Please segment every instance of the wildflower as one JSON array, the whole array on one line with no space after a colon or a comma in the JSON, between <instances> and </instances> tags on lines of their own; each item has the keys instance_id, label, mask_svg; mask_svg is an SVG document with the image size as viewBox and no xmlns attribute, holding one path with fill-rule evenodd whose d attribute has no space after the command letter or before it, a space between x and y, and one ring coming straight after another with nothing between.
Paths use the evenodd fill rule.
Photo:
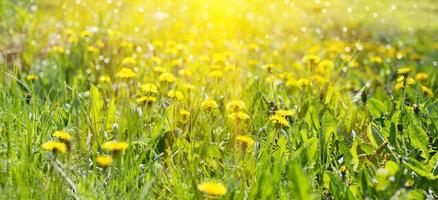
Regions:
<instances>
[{"instance_id":1,"label":"wildflower","mask_svg":"<svg viewBox=\"0 0 438 200\"><path fill-rule=\"evenodd\" d=\"M186 110L181 110L180 112L180 116L181 122L185 124L186 123L190 120L190 112Z\"/></svg>"},{"instance_id":2,"label":"wildflower","mask_svg":"<svg viewBox=\"0 0 438 200\"><path fill-rule=\"evenodd\" d=\"M418 81L424 81L428 79L429 75L427 73L421 72L419 74L418 72L415 76L415 79Z\"/></svg>"},{"instance_id":3,"label":"wildflower","mask_svg":"<svg viewBox=\"0 0 438 200\"><path fill-rule=\"evenodd\" d=\"M128 143L124 142L114 141L110 141L103 143L101 146L102 149L113 152L117 153L118 152L126 150L128 146Z\"/></svg>"},{"instance_id":4,"label":"wildflower","mask_svg":"<svg viewBox=\"0 0 438 200\"><path fill-rule=\"evenodd\" d=\"M157 98L153 96L142 96L136 99L137 104L138 103L142 103L149 104L156 102Z\"/></svg>"},{"instance_id":5,"label":"wildflower","mask_svg":"<svg viewBox=\"0 0 438 200\"><path fill-rule=\"evenodd\" d=\"M430 88L423 86L421 88L424 95L428 97L433 97L433 92Z\"/></svg>"},{"instance_id":6,"label":"wildflower","mask_svg":"<svg viewBox=\"0 0 438 200\"><path fill-rule=\"evenodd\" d=\"M245 106L244 102L239 100L233 100L235 101L230 101L226 106L226 110L230 112L237 112L243 110Z\"/></svg>"},{"instance_id":7,"label":"wildflower","mask_svg":"<svg viewBox=\"0 0 438 200\"><path fill-rule=\"evenodd\" d=\"M164 73L159 76L159 81L164 83L168 83L169 84L175 82L176 79L174 75L170 73Z\"/></svg>"},{"instance_id":8,"label":"wildflower","mask_svg":"<svg viewBox=\"0 0 438 200\"><path fill-rule=\"evenodd\" d=\"M136 77L136 73L132 70L129 68L123 67L120 71L116 73L116 77L127 79L131 78L135 78Z\"/></svg>"},{"instance_id":9,"label":"wildflower","mask_svg":"<svg viewBox=\"0 0 438 200\"><path fill-rule=\"evenodd\" d=\"M306 78L302 78L297 81L297 86L298 86L303 89L304 88L308 86L310 86L310 80Z\"/></svg>"},{"instance_id":10,"label":"wildflower","mask_svg":"<svg viewBox=\"0 0 438 200\"><path fill-rule=\"evenodd\" d=\"M320 74L324 74L329 71L333 69L334 65L332 61L328 60L325 60L321 61L318 65L318 66L315 71Z\"/></svg>"},{"instance_id":11,"label":"wildflower","mask_svg":"<svg viewBox=\"0 0 438 200\"><path fill-rule=\"evenodd\" d=\"M124 66L132 66L136 64L136 60L132 57L126 57L121 61L121 65Z\"/></svg>"},{"instance_id":12,"label":"wildflower","mask_svg":"<svg viewBox=\"0 0 438 200\"><path fill-rule=\"evenodd\" d=\"M185 85L184 83L183 88L187 91L195 90L196 88L197 87L192 84L188 83L186 84Z\"/></svg>"},{"instance_id":13,"label":"wildflower","mask_svg":"<svg viewBox=\"0 0 438 200\"><path fill-rule=\"evenodd\" d=\"M68 42L73 44L78 42L78 40L77 36L73 35L72 34L69 38L68 36L68 41L67 39Z\"/></svg>"},{"instance_id":14,"label":"wildflower","mask_svg":"<svg viewBox=\"0 0 438 200\"><path fill-rule=\"evenodd\" d=\"M184 98L184 97L183 93L177 90L170 90L167 94L168 97L172 98L176 98L178 100L183 100Z\"/></svg>"},{"instance_id":15,"label":"wildflower","mask_svg":"<svg viewBox=\"0 0 438 200\"><path fill-rule=\"evenodd\" d=\"M404 88L404 83L402 82L398 82L400 83L396 83L394 86L394 90L396 91L400 90Z\"/></svg>"},{"instance_id":16,"label":"wildflower","mask_svg":"<svg viewBox=\"0 0 438 200\"><path fill-rule=\"evenodd\" d=\"M99 77L99 82L104 83L102 84L107 84L111 83L111 78L110 77L106 75L103 75Z\"/></svg>"},{"instance_id":17,"label":"wildflower","mask_svg":"<svg viewBox=\"0 0 438 200\"><path fill-rule=\"evenodd\" d=\"M289 126L289 123L283 116L276 114L270 117L270 121L277 125L282 126Z\"/></svg>"},{"instance_id":18,"label":"wildflower","mask_svg":"<svg viewBox=\"0 0 438 200\"><path fill-rule=\"evenodd\" d=\"M147 93L156 94L158 93L158 89L156 85L152 83L146 83L142 85L141 84L141 89L142 91Z\"/></svg>"},{"instance_id":19,"label":"wildflower","mask_svg":"<svg viewBox=\"0 0 438 200\"><path fill-rule=\"evenodd\" d=\"M85 31L80 32L80 37L83 38L91 37L92 35L93 34L89 31L85 30Z\"/></svg>"},{"instance_id":20,"label":"wildflower","mask_svg":"<svg viewBox=\"0 0 438 200\"><path fill-rule=\"evenodd\" d=\"M227 117L231 120L234 121L247 121L249 119L249 115L245 114L247 113L241 112L236 112L231 114Z\"/></svg>"},{"instance_id":21,"label":"wildflower","mask_svg":"<svg viewBox=\"0 0 438 200\"><path fill-rule=\"evenodd\" d=\"M278 110L274 113L277 115L279 115L283 117L290 117L295 115L296 113L294 111L290 110Z\"/></svg>"},{"instance_id":22,"label":"wildflower","mask_svg":"<svg viewBox=\"0 0 438 200\"><path fill-rule=\"evenodd\" d=\"M61 153L65 153L67 149L67 147L65 143L61 142L52 141L48 141L43 144L42 147L45 150L50 151L54 153L60 152Z\"/></svg>"},{"instance_id":23,"label":"wildflower","mask_svg":"<svg viewBox=\"0 0 438 200\"><path fill-rule=\"evenodd\" d=\"M201 108L204 110L210 111L210 110L218 108L218 106L216 102L216 101L209 99L210 100L206 100L201 103Z\"/></svg>"},{"instance_id":24,"label":"wildflower","mask_svg":"<svg viewBox=\"0 0 438 200\"><path fill-rule=\"evenodd\" d=\"M405 67L401 68L397 70L397 74L404 76L407 76L411 70L409 67Z\"/></svg>"},{"instance_id":25,"label":"wildflower","mask_svg":"<svg viewBox=\"0 0 438 200\"><path fill-rule=\"evenodd\" d=\"M236 136L236 141L240 142L248 146L252 146L255 142L253 138L249 136L243 135L238 135L240 136Z\"/></svg>"},{"instance_id":26,"label":"wildflower","mask_svg":"<svg viewBox=\"0 0 438 200\"><path fill-rule=\"evenodd\" d=\"M53 52L60 53L64 53L65 51L65 49L63 47L57 46L56 45L51 48L51 49Z\"/></svg>"},{"instance_id":27,"label":"wildflower","mask_svg":"<svg viewBox=\"0 0 438 200\"><path fill-rule=\"evenodd\" d=\"M384 60L380 57L378 56L374 56L370 58L370 61L374 63L382 63L383 61Z\"/></svg>"},{"instance_id":28,"label":"wildflower","mask_svg":"<svg viewBox=\"0 0 438 200\"><path fill-rule=\"evenodd\" d=\"M98 156L96 159L97 164L102 167L105 168L106 168L112 165L113 161L113 160L111 156Z\"/></svg>"},{"instance_id":29,"label":"wildflower","mask_svg":"<svg viewBox=\"0 0 438 200\"><path fill-rule=\"evenodd\" d=\"M287 87L291 88L298 87L298 85L297 81L293 78L289 78L286 82L286 87Z\"/></svg>"},{"instance_id":30,"label":"wildflower","mask_svg":"<svg viewBox=\"0 0 438 200\"><path fill-rule=\"evenodd\" d=\"M218 182L214 182L208 181L209 182L204 182L200 184L197 185L197 189L202 192L208 195L218 196L222 196L226 194L227 192L227 190L223 184Z\"/></svg>"},{"instance_id":31,"label":"wildflower","mask_svg":"<svg viewBox=\"0 0 438 200\"><path fill-rule=\"evenodd\" d=\"M94 46L88 46L87 49L88 52L97 54L98 52L99 54L99 49Z\"/></svg>"},{"instance_id":32,"label":"wildflower","mask_svg":"<svg viewBox=\"0 0 438 200\"><path fill-rule=\"evenodd\" d=\"M60 140L68 141L72 139L72 136L69 134L63 131L56 131L51 135L53 136L62 139Z\"/></svg>"},{"instance_id":33,"label":"wildflower","mask_svg":"<svg viewBox=\"0 0 438 200\"><path fill-rule=\"evenodd\" d=\"M311 64L315 64L319 62L320 61L320 57L316 55L308 55L303 57L303 62L306 63Z\"/></svg>"},{"instance_id":34,"label":"wildflower","mask_svg":"<svg viewBox=\"0 0 438 200\"><path fill-rule=\"evenodd\" d=\"M26 80L30 81L34 81L38 80L38 76L34 74L30 74L26 76Z\"/></svg>"},{"instance_id":35,"label":"wildflower","mask_svg":"<svg viewBox=\"0 0 438 200\"><path fill-rule=\"evenodd\" d=\"M189 77L191 77L193 73L192 72L191 70L187 69L182 69L178 71L178 74L182 76Z\"/></svg>"}]
</instances>

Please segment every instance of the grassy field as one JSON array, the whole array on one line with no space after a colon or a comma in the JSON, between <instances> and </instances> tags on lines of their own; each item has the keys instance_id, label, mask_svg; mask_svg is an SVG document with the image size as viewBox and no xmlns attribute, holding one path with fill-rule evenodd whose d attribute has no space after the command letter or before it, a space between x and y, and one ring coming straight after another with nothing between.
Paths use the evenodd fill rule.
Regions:
<instances>
[{"instance_id":1,"label":"grassy field","mask_svg":"<svg viewBox=\"0 0 438 200\"><path fill-rule=\"evenodd\" d=\"M333 0L329 1L285 0L174 0L170 1L148 0L0 0L0 199L307 199L438 199L438 75L438 2L434 0Z\"/></svg>"}]
</instances>

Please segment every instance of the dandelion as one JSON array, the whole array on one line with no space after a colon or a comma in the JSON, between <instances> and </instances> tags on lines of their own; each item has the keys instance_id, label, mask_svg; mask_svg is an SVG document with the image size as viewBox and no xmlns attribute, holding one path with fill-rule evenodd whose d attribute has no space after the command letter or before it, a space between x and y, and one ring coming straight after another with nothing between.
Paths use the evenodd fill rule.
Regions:
<instances>
[{"instance_id":1,"label":"dandelion","mask_svg":"<svg viewBox=\"0 0 438 200\"><path fill-rule=\"evenodd\" d=\"M247 113L241 112L236 112L231 114L227 117L232 121L247 121L249 119L249 115L245 114Z\"/></svg>"},{"instance_id":2,"label":"dandelion","mask_svg":"<svg viewBox=\"0 0 438 200\"><path fill-rule=\"evenodd\" d=\"M309 84L311 84L309 79L305 78L302 78L297 81L297 86L298 86L303 89L309 86L311 85Z\"/></svg>"},{"instance_id":3,"label":"dandelion","mask_svg":"<svg viewBox=\"0 0 438 200\"><path fill-rule=\"evenodd\" d=\"M289 123L283 116L276 114L272 116L271 116L269 120L276 125L281 126L289 126Z\"/></svg>"},{"instance_id":4,"label":"dandelion","mask_svg":"<svg viewBox=\"0 0 438 200\"><path fill-rule=\"evenodd\" d=\"M418 81L426 81L428 79L429 75L427 73L421 72L419 74L418 72L415 76L415 79Z\"/></svg>"},{"instance_id":5,"label":"dandelion","mask_svg":"<svg viewBox=\"0 0 438 200\"><path fill-rule=\"evenodd\" d=\"M430 88L423 86L421 88L424 95L428 97L433 97L433 92Z\"/></svg>"},{"instance_id":6,"label":"dandelion","mask_svg":"<svg viewBox=\"0 0 438 200\"><path fill-rule=\"evenodd\" d=\"M155 94L159 93L158 92L158 88L155 84L151 83L146 83L142 85L141 86L141 90L146 93Z\"/></svg>"},{"instance_id":7,"label":"dandelion","mask_svg":"<svg viewBox=\"0 0 438 200\"><path fill-rule=\"evenodd\" d=\"M136 60L132 57L125 57L121 62L121 66L134 66L136 64Z\"/></svg>"},{"instance_id":8,"label":"dandelion","mask_svg":"<svg viewBox=\"0 0 438 200\"><path fill-rule=\"evenodd\" d=\"M137 104L138 103L150 104L156 102L157 98L153 96L142 96L136 99Z\"/></svg>"},{"instance_id":9,"label":"dandelion","mask_svg":"<svg viewBox=\"0 0 438 200\"><path fill-rule=\"evenodd\" d=\"M182 69L178 71L178 74L185 77L190 77L194 74L193 73L191 70L187 69Z\"/></svg>"},{"instance_id":10,"label":"dandelion","mask_svg":"<svg viewBox=\"0 0 438 200\"><path fill-rule=\"evenodd\" d=\"M91 37L92 35L93 34L89 31L85 30L85 31L80 32L80 37L83 38Z\"/></svg>"},{"instance_id":11,"label":"dandelion","mask_svg":"<svg viewBox=\"0 0 438 200\"><path fill-rule=\"evenodd\" d=\"M208 182L202 182L202 183L197 185L197 189L202 192L208 195L218 196L222 196L226 194L227 192L227 190L223 184L218 182L206 181Z\"/></svg>"},{"instance_id":12,"label":"dandelion","mask_svg":"<svg viewBox=\"0 0 438 200\"><path fill-rule=\"evenodd\" d=\"M102 149L115 153L123 151L127 149L128 147L128 143L124 142L114 141L110 141L103 143L101 146Z\"/></svg>"},{"instance_id":13,"label":"dandelion","mask_svg":"<svg viewBox=\"0 0 438 200\"><path fill-rule=\"evenodd\" d=\"M97 47L93 46L88 46L87 49L88 52L96 54L99 53L99 49Z\"/></svg>"},{"instance_id":14,"label":"dandelion","mask_svg":"<svg viewBox=\"0 0 438 200\"><path fill-rule=\"evenodd\" d=\"M186 91L191 91L196 89L196 86L192 85L194 84L186 83L188 84L184 84L183 87Z\"/></svg>"},{"instance_id":15,"label":"dandelion","mask_svg":"<svg viewBox=\"0 0 438 200\"><path fill-rule=\"evenodd\" d=\"M201 108L204 110L210 111L211 110L218 108L218 103L217 105L216 101L209 99L210 100L206 100L201 103Z\"/></svg>"},{"instance_id":16,"label":"dandelion","mask_svg":"<svg viewBox=\"0 0 438 200\"><path fill-rule=\"evenodd\" d=\"M252 146L255 142L253 138L249 136L243 135L238 135L240 136L236 136L236 141L240 142L248 146Z\"/></svg>"},{"instance_id":17,"label":"dandelion","mask_svg":"<svg viewBox=\"0 0 438 200\"><path fill-rule=\"evenodd\" d=\"M383 62L383 59L381 57L377 56L374 56L370 58L370 61L373 63L378 63L379 64Z\"/></svg>"},{"instance_id":18,"label":"dandelion","mask_svg":"<svg viewBox=\"0 0 438 200\"><path fill-rule=\"evenodd\" d=\"M136 77L136 73L134 71L129 68L123 67L120 71L116 73L116 77L126 79L134 78Z\"/></svg>"},{"instance_id":19,"label":"dandelion","mask_svg":"<svg viewBox=\"0 0 438 200\"><path fill-rule=\"evenodd\" d=\"M67 149L67 147L65 143L61 142L52 141L48 141L43 144L42 147L45 150L50 151L54 153L59 153L57 152L64 153L65 153Z\"/></svg>"},{"instance_id":20,"label":"dandelion","mask_svg":"<svg viewBox=\"0 0 438 200\"><path fill-rule=\"evenodd\" d=\"M184 97L183 93L177 90L170 90L167 94L168 97L172 98L176 98L178 100L183 100L184 98Z\"/></svg>"},{"instance_id":21,"label":"dandelion","mask_svg":"<svg viewBox=\"0 0 438 200\"><path fill-rule=\"evenodd\" d=\"M96 159L97 164L102 167L105 168L106 168L112 165L113 161L113 160L111 156L98 156Z\"/></svg>"},{"instance_id":22,"label":"dandelion","mask_svg":"<svg viewBox=\"0 0 438 200\"><path fill-rule=\"evenodd\" d=\"M185 124L186 123L190 120L190 112L186 110L181 110L180 113L180 118L181 122Z\"/></svg>"},{"instance_id":23,"label":"dandelion","mask_svg":"<svg viewBox=\"0 0 438 200\"><path fill-rule=\"evenodd\" d=\"M394 86L394 90L397 91L398 91L404 88L404 83L402 82L398 82L400 83L396 83Z\"/></svg>"},{"instance_id":24,"label":"dandelion","mask_svg":"<svg viewBox=\"0 0 438 200\"><path fill-rule=\"evenodd\" d=\"M30 81L34 81L38 80L38 76L34 74L30 74L26 76L26 80Z\"/></svg>"},{"instance_id":25,"label":"dandelion","mask_svg":"<svg viewBox=\"0 0 438 200\"><path fill-rule=\"evenodd\" d=\"M63 131L56 131L51 135L65 141L69 141L73 138L72 137L70 134Z\"/></svg>"},{"instance_id":26,"label":"dandelion","mask_svg":"<svg viewBox=\"0 0 438 200\"><path fill-rule=\"evenodd\" d=\"M232 100L234 101L230 101L226 106L226 110L229 112L237 112L243 110L245 106L244 102L239 100Z\"/></svg>"},{"instance_id":27,"label":"dandelion","mask_svg":"<svg viewBox=\"0 0 438 200\"><path fill-rule=\"evenodd\" d=\"M107 84L111 83L111 79L110 76L104 75L103 75L99 77L99 82L103 84Z\"/></svg>"},{"instance_id":28,"label":"dandelion","mask_svg":"<svg viewBox=\"0 0 438 200\"><path fill-rule=\"evenodd\" d=\"M320 61L320 57L316 55L306 55L308 56L304 56L302 60L303 60L304 63L313 64L315 64L319 62Z\"/></svg>"},{"instance_id":29,"label":"dandelion","mask_svg":"<svg viewBox=\"0 0 438 200\"><path fill-rule=\"evenodd\" d=\"M397 74L401 75L402 76L407 76L411 70L409 67L404 67L402 68L401 68L397 70Z\"/></svg>"},{"instance_id":30,"label":"dandelion","mask_svg":"<svg viewBox=\"0 0 438 200\"><path fill-rule=\"evenodd\" d=\"M295 115L296 114L295 111L289 110L285 110L279 109L281 110L278 110L274 113L277 115L284 117L291 117Z\"/></svg>"},{"instance_id":31,"label":"dandelion","mask_svg":"<svg viewBox=\"0 0 438 200\"><path fill-rule=\"evenodd\" d=\"M176 81L176 79L174 75L170 73L164 73L159 76L159 81L165 83L170 84Z\"/></svg>"}]
</instances>

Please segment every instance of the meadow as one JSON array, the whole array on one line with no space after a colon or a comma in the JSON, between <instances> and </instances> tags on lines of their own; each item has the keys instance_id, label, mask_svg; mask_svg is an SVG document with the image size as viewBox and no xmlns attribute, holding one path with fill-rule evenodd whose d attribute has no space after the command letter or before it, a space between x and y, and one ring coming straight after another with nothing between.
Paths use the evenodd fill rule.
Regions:
<instances>
[{"instance_id":1,"label":"meadow","mask_svg":"<svg viewBox=\"0 0 438 200\"><path fill-rule=\"evenodd\" d=\"M62 0L0 0L0 199L306 199L438 199L438 67L438 2L434 0L219 0Z\"/></svg>"}]
</instances>

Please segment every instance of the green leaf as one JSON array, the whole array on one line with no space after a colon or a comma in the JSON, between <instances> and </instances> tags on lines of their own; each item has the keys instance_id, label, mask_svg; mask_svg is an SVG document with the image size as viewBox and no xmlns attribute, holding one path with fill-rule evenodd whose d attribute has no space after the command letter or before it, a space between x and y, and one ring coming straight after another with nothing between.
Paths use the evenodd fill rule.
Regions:
<instances>
[{"instance_id":1,"label":"green leaf","mask_svg":"<svg viewBox=\"0 0 438 200\"><path fill-rule=\"evenodd\" d=\"M382 115L382 114L387 112L387 110L384 103L379 100L372 98L368 100L367 106L368 110L372 116L376 118L380 118Z\"/></svg>"},{"instance_id":2,"label":"green leaf","mask_svg":"<svg viewBox=\"0 0 438 200\"><path fill-rule=\"evenodd\" d=\"M428 137L425 131L416 123L414 123L409 132L409 136L412 144L413 146L421 151L421 156L426 159L430 158L429 157L428 148Z\"/></svg>"},{"instance_id":3,"label":"green leaf","mask_svg":"<svg viewBox=\"0 0 438 200\"><path fill-rule=\"evenodd\" d=\"M355 170L358 168L359 163L359 159L357 151L358 142L358 138L355 138L353 142L351 149L350 147L350 152L352 156L353 160L353 166Z\"/></svg>"},{"instance_id":4,"label":"green leaf","mask_svg":"<svg viewBox=\"0 0 438 200\"><path fill-rule=\"evenodd\" d=\"M115 119L116 109L114 99L111 99L108 110L106 122L106 127L104 128L108 131L111 131L112 129L113 124L115 123Z\"/></svg>"},{"instance_id":5,"label":"green leaf","mask_svg":"<svg viewBox=\"0 0 438 200\"><path fill-rule=\"evenodd\" d=\"M91 85L90 89L90 93L91 101L89 114L92 128L93 128L93 132L96 134L99 134L101 130L102 115L103 101L101 97L101 95L98 89L98 88L93 85Z\"/></svg>"}]
</instances>

